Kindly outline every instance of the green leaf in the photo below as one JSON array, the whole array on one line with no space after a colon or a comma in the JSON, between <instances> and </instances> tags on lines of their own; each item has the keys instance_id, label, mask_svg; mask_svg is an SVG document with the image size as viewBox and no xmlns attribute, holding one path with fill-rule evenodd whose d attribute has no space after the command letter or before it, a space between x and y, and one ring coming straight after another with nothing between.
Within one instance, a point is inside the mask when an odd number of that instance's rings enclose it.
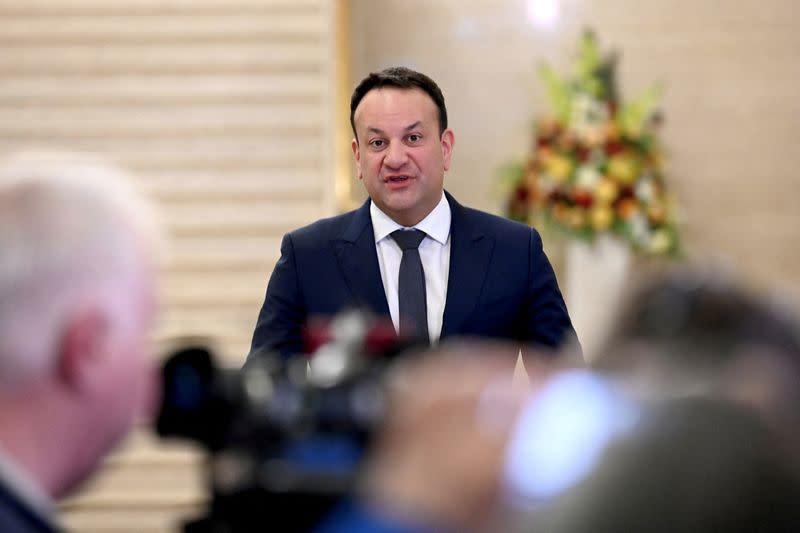
<instances>
[{"instance_id":1,"label":"green leaf","mask_svg":"<svg viewBox=\"0 0 800 533\"><path fill-rule=\"evenodd\" d=\"M570 93L568 83L561 79L557 73L549 65L542 65L539 70L540 77L546 89L549 102L557 119L562 125L568 122L571 110Z\"/></svg>"},{"instance_id":2,"label":"green leaf","mask_svg":"<svg viewBox=\"0 0 800 533\"><path fill-rule=\"evenodd\" d=\"M593 78L600 67L602 63L601 53L596 39L591 32L585 32L582 37L579 46L578 59L576 65L576 75L583 80L587 80Z\"/></svg>"},{"instance_id":3,"label":"green leaf","mask_svg":"<svg viewBox=\"0 0 800 533\"><path fill-rule=\"evenodd\" d=\"M638 136L644 128L646 122L652 115L661 98L663 91L661 84L656 84L647 89L642 95L622 105L617 115L617 124L621 131L632 136Z\"/></svg>"}]
</instances>

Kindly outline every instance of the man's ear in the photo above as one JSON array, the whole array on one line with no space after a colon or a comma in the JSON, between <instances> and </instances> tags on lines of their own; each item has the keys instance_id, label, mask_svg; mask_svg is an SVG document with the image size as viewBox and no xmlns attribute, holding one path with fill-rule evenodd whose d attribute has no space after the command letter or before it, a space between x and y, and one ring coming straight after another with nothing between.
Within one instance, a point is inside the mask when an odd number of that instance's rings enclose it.
<instances>
[{"instance_id":1,"label":"man's ear","mask_svg":"<svg viewBox=\"0 0 800 533\"><path fill-rule=\"evenodd\" d=\"M90 386L95 377L97 365L103 362L103 358L108 356L107 350L108 330L108 320L100 310L90 308L76 314L68 321L63 329L58 350L57 370L60 379L65 386L76 391L81 391Z\"/></svg>"},{"instance_id":2,"label":"man's ear","mask_svg":"<svg viewBox=\"0 0 800 533\"><path fill-rule=\"evenodd\" d=\"M357 177L360 181L362 178L362 173L360 163L360 152L358 142L356 138L353 138L351 142L351 147L353 154L357 173Z\"/></svg>"},{"instance_id":3,"label":"man's ear","mask_svg":"<svg viewBox=\"0 0 800 533\"><path fill-rule=\"evenodd\" d=\"M451 129L447 128L441 135L441 141L443 160L443 167L445 171L449 170L451 162L452 151L454 146L454 134Z\"/></svg>"}]
</instances>

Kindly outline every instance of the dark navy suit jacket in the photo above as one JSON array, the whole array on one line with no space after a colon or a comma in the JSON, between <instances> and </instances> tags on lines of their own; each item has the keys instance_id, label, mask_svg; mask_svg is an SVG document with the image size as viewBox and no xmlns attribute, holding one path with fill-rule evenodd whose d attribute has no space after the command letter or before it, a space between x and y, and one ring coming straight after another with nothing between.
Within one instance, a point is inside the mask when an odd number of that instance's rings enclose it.
<instances>
[{"instance_id":1,"label":"dark navy suit jacket","mask_svg":"<svg viewBox=\"0 0 800 533\"><path fill-rule=\"evenodd\" d=\"M5 533L57 533L57 529L53 525L49 524L34 511L18 498L15 493L0 480L0 532Z\"/></svg>"},{"instance_id":2,"label":"dark navy suit jacket","mask_svg":"<svg viewBox=\"0 0 800 533\"><path fill-rule=\"evenodd\" d=\"M543 251L540 235L529 226L460 205L449 193L445 193L451 209L451 244L449 274L441 338L460 336L502 338L555 349L574 332L552 268ZM306 321L315 315L331 316L349 307L359 307L386 318L390 316L380 272L368 201L357 210L319 221L285 235L281 247L281 255L271 276L252 340L251 355L261 350L278 352L285 356L304 352L303 336Z\"/></svg>"}]
</instances>

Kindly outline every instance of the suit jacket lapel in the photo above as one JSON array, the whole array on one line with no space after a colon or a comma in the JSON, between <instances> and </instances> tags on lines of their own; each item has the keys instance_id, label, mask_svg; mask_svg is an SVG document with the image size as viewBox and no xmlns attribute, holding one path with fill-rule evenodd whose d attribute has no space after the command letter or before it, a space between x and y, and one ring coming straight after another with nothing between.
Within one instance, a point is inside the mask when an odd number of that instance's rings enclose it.
<instances>
[{"instance_id":1,"label":"suit jacket lapel","mask_svg":"<svg viewBox=\"0 0 800 533\"><path fill-rule=\"evenodd\" d=\"M441 337L457 334L461 326L475 308L488 271L494 246L494 240L490 235L485 235L481 228L474 224L469 211L458 203L449 193L445 193L451 208L451 228L450 232L451 246L447 293Z\"/></svg>"},{"instance_id":2,"label":"suit jacket lapel","mask_svg":"<svg viewBox=\"0 0 800 533\"><path fill-rule=\"evenodd\" d=\"M358 305L368 308L371 312L385 316L389 316L389 309L380 272L369 209L369 200L353 213L351 221L340 238L333 240L332 244L347 284Z\"/></svg>"}]
</instances>

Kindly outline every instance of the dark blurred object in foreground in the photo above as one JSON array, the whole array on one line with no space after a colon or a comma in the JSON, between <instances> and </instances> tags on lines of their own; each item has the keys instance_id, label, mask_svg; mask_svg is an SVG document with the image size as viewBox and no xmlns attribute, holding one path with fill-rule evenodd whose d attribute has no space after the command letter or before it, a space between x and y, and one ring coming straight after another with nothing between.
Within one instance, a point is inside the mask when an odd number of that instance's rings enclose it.
<instances>
[{"instance_id":1,"label":"dark blurred object in foreground","mask_svg":"<svg viewBox=\"0 0 800 533\"><path fill-rule=\"evenodd\" d=\"M383 326L358 312L342 313L329 323L314 328L310 336L317 347L312 358L302 355L286 359L276 354L258 354L241 370L219 368L206 348L189 346L174 353L164 365L164 394L156 428L160 435L181 437L201 443L211 454L210 475L212 499L207 516L185 526L186 533L217 532L236 533L270 529L279 524L282 532L307 531L353 488L362 459L376 425L382 421L384 413L384 373L389 362L398 350L411 348L396 341Z\"/></svg>"}]
</instances>

